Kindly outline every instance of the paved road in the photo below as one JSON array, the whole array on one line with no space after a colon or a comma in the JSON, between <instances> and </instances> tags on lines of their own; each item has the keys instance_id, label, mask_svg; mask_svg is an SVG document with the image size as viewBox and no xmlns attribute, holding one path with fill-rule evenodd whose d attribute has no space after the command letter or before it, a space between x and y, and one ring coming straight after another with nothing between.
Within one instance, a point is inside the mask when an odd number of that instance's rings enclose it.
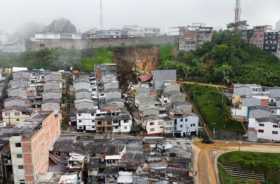
<instances>
[{"instance_id":1,"label":"paved road","mask_svg":"<svg viewBox=\"0 0 280 184\"><path fill-rule=\"evenodd\" d=\"M222 154L228 152L241 150L240 151L262 152L267 153L280 153L280 144L261 144L245 143L241 143L237 141L230 142L224 141L217 141L213 144L208 145L206 144L202 144L200 141L196 140L193 142L194 164L194 170L198 173L195 177L195 184L218 184L219 182L218 172L217 165L217 158Z\"/></svg>"}]
</instances>

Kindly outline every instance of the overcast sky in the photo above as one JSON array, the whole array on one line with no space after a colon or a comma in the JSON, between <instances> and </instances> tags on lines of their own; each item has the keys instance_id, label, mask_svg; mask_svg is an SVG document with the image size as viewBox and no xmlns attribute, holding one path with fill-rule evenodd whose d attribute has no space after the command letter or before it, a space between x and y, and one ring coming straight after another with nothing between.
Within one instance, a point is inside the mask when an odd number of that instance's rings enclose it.
<instances>
[{"instance_id":1,"label":"overcast sky","mask_svg":"<svg viewBox=\"0 0 280 184\"><path fill-rule=\"evenodd\" d=\"M215 27L223 27L229 22L234 20L234 10L235 0L103 0L104 27L114 27L124 25L130 25L135 24L143 26L156 26L166 30L169 27L181 25L187 25L193 22L202 22ZM53 19L62 17L70 19L77 27L81 32L99 25L99 0L0 0L0 30L10 31L14 31L19 27L25 23L32 22L38 22L44 24L50 23ZM276 21L280 19L280 0L242 0L242 19L247 19L250 25L265 24L275 25Z\"/></svg>"}]
</instances>

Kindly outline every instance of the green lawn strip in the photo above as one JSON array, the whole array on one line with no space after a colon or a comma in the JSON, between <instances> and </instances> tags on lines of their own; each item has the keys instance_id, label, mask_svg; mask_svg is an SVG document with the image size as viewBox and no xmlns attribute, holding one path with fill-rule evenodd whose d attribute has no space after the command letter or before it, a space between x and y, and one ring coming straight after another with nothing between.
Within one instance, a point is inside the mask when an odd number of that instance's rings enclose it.
<instances>
[{"instance_id":1,"label":"green lawn strip","mask_svg":"<svg viewBox=\"0 0 280 184\"><path fill-rule=\"evenodd\" d=\"M264 183L271 184L278 184L280 180L280 154L268 153L243 152L241 152L235 151L237 152L233 152L227 153L219 157L218 162L223 165L229 165L233 166L235 165L240 167L244 169L247 169L255 171L259 171L264 173L266 182ZM230 180L230 176L219 166L220 179L225 180L225 181ZM250 183L249 181L246 183Z\"/></svg>"},{"instance_id":2,"label":"green lawn strip","mask_svg":"<svg viewBox=\"0 0 280 184\"><path fill-rule=\"evenodd\" d=\"M229 109L230 104L229 100L222 94L222 92L213 87L200 86L195 84L186 84L185 86L184 84L184 88L191 96L192 100L200 112L207 124L210 130L212 130L215 128L216 131L221 130L231 131L238 132L244 132L244 130L240 122L236 121L231 118L230 109L230 107Z\"/></svg>"}]
</instances>

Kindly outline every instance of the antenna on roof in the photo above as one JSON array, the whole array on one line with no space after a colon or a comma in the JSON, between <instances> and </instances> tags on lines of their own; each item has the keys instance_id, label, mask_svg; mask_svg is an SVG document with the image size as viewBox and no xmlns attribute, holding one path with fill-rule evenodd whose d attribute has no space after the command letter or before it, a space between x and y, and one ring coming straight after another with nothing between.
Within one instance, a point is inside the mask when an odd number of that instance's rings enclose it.
<instances>
[{"instance_id":1,"label":"antenna on roof","mask_svg":"<svg viewBox=\"0 0 280 184\"><path fill-rule=\"evenodd\" d=\"M99 24L100 22L100 29L103 29L103 2L102 1L104 0L100 0L100 15L99 20L100 18L99 22L100 20Z\"/></svg>"}]
</instances>

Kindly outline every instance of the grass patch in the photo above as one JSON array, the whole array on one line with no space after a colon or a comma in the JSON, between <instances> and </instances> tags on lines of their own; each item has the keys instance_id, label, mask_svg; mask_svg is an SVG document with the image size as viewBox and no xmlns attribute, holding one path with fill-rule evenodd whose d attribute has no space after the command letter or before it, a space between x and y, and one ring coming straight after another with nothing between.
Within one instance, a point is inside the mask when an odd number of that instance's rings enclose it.
<instances>
[{"instance_id":1,"label":"grass patch","mask_svg":"<svg viewBox=\"0 0 280 184\"><path fill-rule=\"evenodd\" d=\"M224 130L227 131L232 131L237 132L244 133L244 129L241 124L241 123L232 119L229 107L231 105L230 104L229 100L225 97L223 93L217 89L212 87L201 86L193 84L187 84L183 86L185 87L184 88L190 95L192 100L200 112L203 118L206 122L208 126L209 129L212 130L215 128L216 131Z\"/></svg>"},{"instance_id":2,"label":"grass patch","mask_svg":"<svg viewBox=\"0 0 280 184\"><path fill-rule=\"evenodd\" d=\"M243 152L231 152L223 155L219 157L218 162L222 164L223 165L236 165L241 167L242 168L251 170L256 171L260 171L264 173L265 179L265 183L270 184L279 184L280 178L280 154L265 153ZM241 182L232 177L227 173L225 172L221 166L219 166L219 171L220 177L224 182L225 183L239 183ZM251 181L245 181L245 183L251 183Z\"/></svg>"}]
</instances>

